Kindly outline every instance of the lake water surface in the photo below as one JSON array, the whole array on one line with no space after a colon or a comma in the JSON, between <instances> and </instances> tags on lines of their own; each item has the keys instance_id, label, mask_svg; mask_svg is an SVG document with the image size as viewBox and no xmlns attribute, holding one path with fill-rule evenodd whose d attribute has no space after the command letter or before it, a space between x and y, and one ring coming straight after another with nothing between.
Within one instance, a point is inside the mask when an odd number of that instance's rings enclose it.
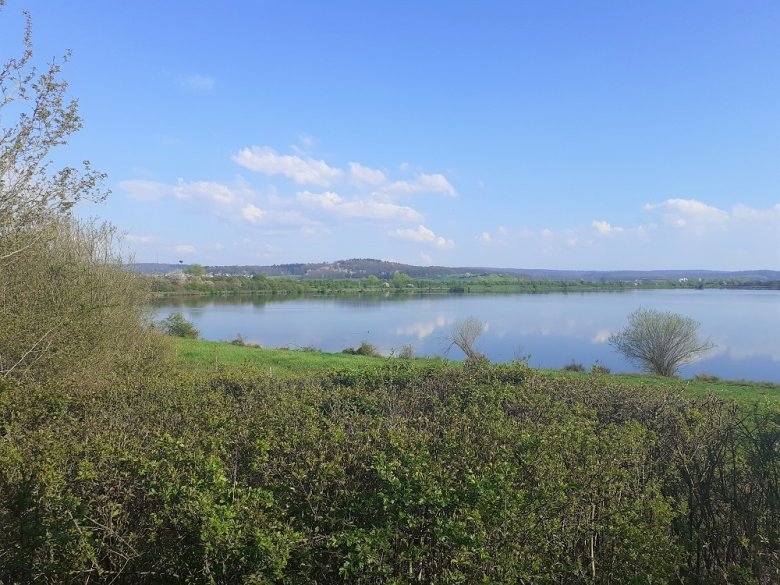
<instances>
[{"instance_id":1,"label":"lake water surface","mask_svg":"<svg viewBox=\"0 0 780 585\"><path fill-rule=\"evenodd\" d=\"M487 323L487 329L476 346L493 361L509 361L529 354L532 367L559 368L574 360L589 368L595 361L617 372L636 371L636 367L612 350L606 339L626 324L628 314L640 307L676 312L700 321L700 333L717 345L705 358L680 370L683 377L706 373L730 379L747 379L780 382L780 291L684 290L626 291L622 292L477 295L451 295L307 298L280 299L263 297L205 298L166 301L153 307L158 320L177 310L194 323L206 340L231 340L239 333L249 342L256 342L268 347L312 347L331 352L357 346L364 340L376 345L385 355L411 344L417 355L443 355L447 346L443 338L457 320L472 316ZM446 357L462 360L460 350L454 349Z\"/></svg>"}]
</instances>

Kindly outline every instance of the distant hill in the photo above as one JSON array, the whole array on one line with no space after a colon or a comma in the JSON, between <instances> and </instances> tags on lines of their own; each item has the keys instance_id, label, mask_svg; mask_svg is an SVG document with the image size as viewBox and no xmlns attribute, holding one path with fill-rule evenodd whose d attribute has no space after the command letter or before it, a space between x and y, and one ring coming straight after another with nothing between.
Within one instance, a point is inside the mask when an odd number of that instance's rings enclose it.
<instances>
[{"instance_id":1,"label":"distant hill","mask_svg":"<svg viewBox=\"0 0 780 585\"><path fill-rule=\"evenodd\" d=\"M397 272L403 272L415 278L432 278L491 274L508 275L535 280L637 281L659 281L684 278L693 279L765 282L780 281L780 271L766 270L731 271L697 270L661 270L645 271L637 270L593 271L476 267L419 266L366 258L317 263L298 263L263 266L257 265L205 266L206 270L211 274L243 275L264 274L268 276L281 276L305 279L334 279L365 278L372 275L382 279L390 278ZM142 274L166 274L188 266L177 264L138 263L132 267Z\"/></svg>"}]
</instances>

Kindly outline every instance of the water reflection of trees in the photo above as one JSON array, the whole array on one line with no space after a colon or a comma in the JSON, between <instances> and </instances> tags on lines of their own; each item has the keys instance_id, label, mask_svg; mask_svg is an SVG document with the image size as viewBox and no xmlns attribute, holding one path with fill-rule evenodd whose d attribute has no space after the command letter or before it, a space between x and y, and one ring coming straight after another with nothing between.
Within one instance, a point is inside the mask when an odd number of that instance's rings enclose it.
<instances>
[{"instance_id":1,"label":"water reflection of trees","mask_svg":"<svg viewBox=\"0 0 780 585\"><path fill-rule=\"evenodd\" d=\"M348 294L330 295L314 294L256 295L211 295L184 297L171 296L151 300L151 306L155 308L202 308L210 306L233 306L250 304L254 307L263 307L269 304L285 303L294 300L332 301L335 305L358 309L370 308L381 302L405 303L435 296L438 299L461 297L462 295L451 293L440 293L379 291Z\"/></svg>"}]
</instances>

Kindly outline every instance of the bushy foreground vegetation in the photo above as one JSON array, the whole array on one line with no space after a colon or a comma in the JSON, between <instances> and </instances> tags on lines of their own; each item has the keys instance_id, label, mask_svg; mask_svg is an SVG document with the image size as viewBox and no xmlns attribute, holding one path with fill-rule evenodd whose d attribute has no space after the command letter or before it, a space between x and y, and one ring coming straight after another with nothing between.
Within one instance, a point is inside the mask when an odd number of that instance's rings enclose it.
<instances>
[{"instance_id":1,"label":"bushy foreground vegetation","mask_svg":"<svg viewBox=\"0 0 780 585\"><path fill-rule=\"evenodd\" d=\"M780 576L780 502L778 498L780 410L764 406L746 414L732 403L711 398L696 400L675 391L615 384L602 377L570 379L539 375L521 365L420 365L388 359L381 368L331 370L321 375L282 379L251 370L204 374L172 372L83 391L76 386L28 385L11 379L0 382L0 578L4 582L110 582L398 583L707 582L775 582Z\"/></svg>"},{"instance_id":2,"label":"bushy foreground vegetation","mask_svg":"<svg viewBox=\"0 0 780 585\"><path fill-rule=\"evenodd\" d=\"M661 583L665 582L772 583L780 580L779 410L770 403L750 408L712 398L694 399L672 389L616 384L603 374L581 378L540 375L521 364L492 366L477 358L463 365L342 355L340 359L367 365L295 376L291 365L283 378L259 368L201 369L168 361L169 345L143 314L144 284L123 269L111 229L76 221L69 211L80 199L101 199L100 176L89 168L49 171L49 152L81 126L75 102L66 101L57 61L41 72L33 67L29 17L22 54L0 66L0 108L12 104L0 121L0 295L0 583ZM317 352L288 352L303 355L314 364ZM262 350L224 344L234 352Z\"/></svg>"}]
</instances>

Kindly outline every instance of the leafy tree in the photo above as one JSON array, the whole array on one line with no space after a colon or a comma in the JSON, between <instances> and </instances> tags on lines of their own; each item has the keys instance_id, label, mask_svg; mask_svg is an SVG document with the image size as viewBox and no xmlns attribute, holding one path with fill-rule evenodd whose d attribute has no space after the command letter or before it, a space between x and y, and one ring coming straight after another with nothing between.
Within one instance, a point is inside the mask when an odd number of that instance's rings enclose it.
<instances>
[{"instance_id":1,"label":"leafy tree","mask_svg":"<svg viewBox=\"0 0 780 585\"><path fill-rule=\"evenodd\" d=\"M405 287L413 282L413 279L408 274L401 272L396 272L391 279L391 283L394 288L400 289Z\"/></svg>"},{"instance_id":2,"label":"leafy tree","mask_svg":"<svg viewBox=\"0 0 780 585\"><path fill-rule=\"evenodd\" d=\"M668 377L675 375L680 366L697 360L700 356L714 347L712 343L699 339L698 334L699 323L692 319L675 313L658 311L651 309L639 308L629 316L629 323L624 329L609 337L609 343L617 350L646 371Z\"/></svg>"},{"instance_id":3,"label":"leafy tree","mask_svg":"<svg viewBox=\"0 0 780 585\"><path fill-rule=\"evenodd\" d=\"M189 264L185 270L185 274L196 277L202 277L206 275L206 271L204 267L200 264L194 263L196 264Z\"/></svg>"}]
</instances>

